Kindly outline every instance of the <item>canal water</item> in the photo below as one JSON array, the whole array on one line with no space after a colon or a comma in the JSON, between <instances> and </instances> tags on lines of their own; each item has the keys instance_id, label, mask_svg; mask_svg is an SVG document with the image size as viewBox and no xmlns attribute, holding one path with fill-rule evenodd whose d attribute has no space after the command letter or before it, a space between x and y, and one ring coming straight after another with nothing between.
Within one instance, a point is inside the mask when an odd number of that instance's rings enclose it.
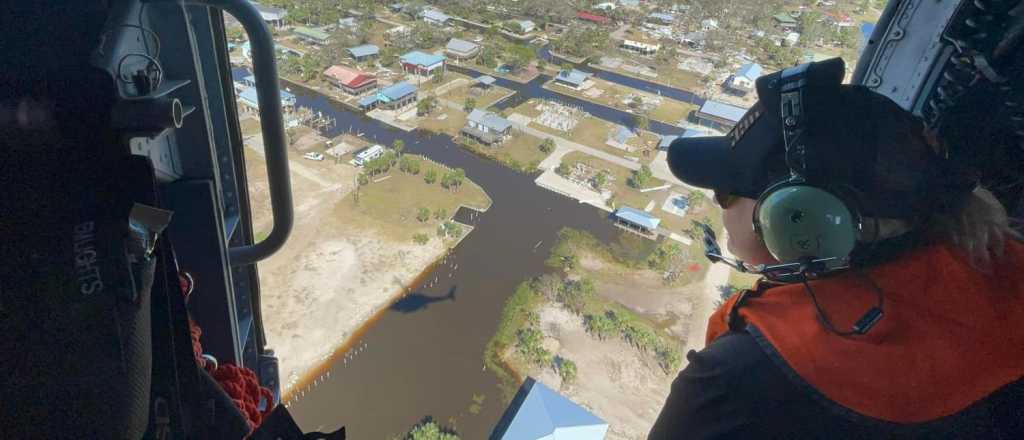
<instances>
[{"instance_id":1,"label":"canal water","mask_svg":"<svg viewBox=\"0 0 1024 440\"><path fill-rule=\"evenodd\" d=\"M454 428L466 439L486 439L505 408L496 374L484 368L483 357L485 345L496 330L504 303L518 283L547 272L544 262L562 227L570 227L588 231L604 242L615 241L621 232L610 223L605 212L536 186L532 176L520 174L457 146L450 137L418 131L404 132L353 112L311 90L291 85L297 104L336 118L336 126L326 134L331 137L350 130L380 144L389 145L396 139L404 140L406 152L421 154L447 166L465 169L467 177L481 186L494 202L486 213L459 212L459 220L474 226L474 231L402 298L359 333L359 338L326 369L318 372L315 380L292 393L290 410L304 430L333 430L344 424L351 439L385 439L403 432L428 417ZM497 83L518 93L503 104L512 106L529 98L552 99L580 107L599 118L628 125L631 114L547 91L540 86L549 78L540 77L525 85L499 78ZM681 129L652 121L651 130L661 133L679 133ZM243 69L234 70L236 79L249 73ZM483 403L473 409L474 399Z\"/></svg>"}]
</instances>

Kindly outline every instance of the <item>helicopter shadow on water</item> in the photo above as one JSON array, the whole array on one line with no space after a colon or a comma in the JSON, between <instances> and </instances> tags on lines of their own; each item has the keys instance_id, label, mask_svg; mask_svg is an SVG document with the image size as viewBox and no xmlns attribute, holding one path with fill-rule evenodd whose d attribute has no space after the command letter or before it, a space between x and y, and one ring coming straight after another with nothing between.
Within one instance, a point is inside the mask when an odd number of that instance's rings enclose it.
<instances>
[{"instance_id":1,"label":"helicopter shadow on water","mask_svg":"<svg viewBox=\"0 0 1024 440\"><path fill-rule=\"evenodd\" d=\"M432 296L417 292L405 296L390 306L390 310L406 314L420 311L426 309L430 304L448 301L455 301L457 286L452 286L445 295L437 296Z\"/></svg>"}]
</instances>

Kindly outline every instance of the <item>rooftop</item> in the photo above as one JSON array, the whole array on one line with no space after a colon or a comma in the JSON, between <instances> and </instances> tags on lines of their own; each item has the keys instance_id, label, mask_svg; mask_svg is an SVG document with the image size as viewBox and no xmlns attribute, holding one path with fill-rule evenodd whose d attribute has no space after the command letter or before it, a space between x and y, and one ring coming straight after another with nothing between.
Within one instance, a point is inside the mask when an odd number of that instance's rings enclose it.
<instances>
[{"instance_id":1,"label":"rooftop","mask_svg":"<svg viewBox=\"0 0 1024 440\"><path fill-rule=\"evenodd\" d=\"M747 78L752 81L753 81L760 77L763 72L763 67L756 63L747 63L740 67L740 68L736 73L736 77L743 77Z\"/></svg>"},{"instance_id":2,"label":"rooftop","mask_svg":"<svg viewBox=\"0 0 1024 440\"><path fill-rule=\"evenodd\" d=\"M456 38L452 38L446 45L446 50L448 50L459 53L468 53L472 52L476 50L480 47L479 45L468 41Z\"/></svg>"},{"instance_id":3,"label":"rooftop","mask_svg":"<svg viewBox=\"0 0 1024 440\"><path fill-rule=\"evenodd\" d=\"M728 104L711 100L707 100L701 107L699 111L701 113L734 122L738 122L746 112L746 110L742 108Z\"/></svg>"},{"instance_id":4,"label":"rooftop","mask_svg":"<svg viewBox=\"0 0 1024 440\"><path fill-rule=\"evenodd\" d=\"M591 13L584 11L580 11L576 13L576 17L582 20L588 21L600 24L606 24L611 20L607 17Z\"/></svg>"},{"instance_id":5,"label":"rooftop","mask_svg":"<svg viewBox=\"0 0 1024 440\"><path fill-rule=\"evenodd\" d=\"M501 117L494 113L476 109L472 110L468 116L468 120L476 123L495 131L502 132L510 128L512 123L506 119Z\"/></svg>"},{"instance_id":6,"label":"rooftop","mask_svg":"<svg viewBox=\"0 0 1024 440\"><path fill-rule=\"evenodd\" d=\"M417 66L428 67L435 65L444 61L445 57L441 55L431 54L420 51L412 51L401 56L400 58L402 63L412 64Z\"/></svg>"},{"instance_id":7,"label":"rooftop","mask_svg":"<svg viewBox=\"0 0 1024 440\"><path fill-rule=\"evenodd\" d=\"M379 47L375 45L371 44L366 44L348 48L347 50L351 56L357 58L366 56L370 56L379 54Z\"/></svg>"},{"instance_id":8,"label":"rooftop","mask_svg":"<svg viewBox=\"0 0 1024 440\"><path fill-rule=\"evenodd\" d=\"M585 409L541 383L528 378L507 411L514 412L514 416L500 436L491 436L500 440L551 439L582 440L600 440L604 438L608 428L607 423ZM523 398L524 389L526 394Z\"/></svg>"},{"instance_id":9,"label":"rooftop","mask_svg":"<svg viewBox=\"0 0 1024 440\"><path fill-rule=\"evenodd\" d=\"M261 15L264 20L277 20L282 18L287 15L286 10L277 7L259 4L259 3L252 2L253 5Z\"/></svg>"},{"instance_id":10,"label":"rooftop","mask_svg":"<svg viewBox=\"0 0 1024 440\"><path fill-rule=\"evenodd\" d=\"M361 71L344 66L338 65L334 65L327 69L323 75L333 78L345 85L354 88L359 87L375 79L373 75L365 73Z\"/></svg>"},{"instance_id":11,"label":"rooftop","mask_svg":"<svg viewBox=\"0 0 1024 440\"><path fill-rule=\"evenodd\" d=\"M324 41L328 39L330 35L326 32L320 29L312 28L301 26L297 26L293 28L293 33L300 36L322 41Z\"/></svg>"},{"instance_id":12,"label":"rooftop","mask_svg":"<svg viewBox=\"0 0 1024 440\"><path fill-rule=\"evenodd\" d=\"M483 75L476 78L474 82L485 85L490 85L494 84L497 80L493 77L488 75Z\"/></svg>"},{"instance_id":13,"label":"rooftop","mask_svg":"<svg viewBox=\"0 0 1024 440\"><path fill-rule=\"evenodd\" d=\"M788 14L783 12L776 15L772 17L780 24L795 25L797 24L797 20Z\"/></svg>"},{"instance_id":14,"label":"rooftop","mask_svg":"<svg viewBox=\"0 0 1024 440\"><path fill-rule=\"evenodd\" d=\"M378 99L385 102L389 102L396 101L416 92L417 88L413 85L405 81L402 81L382 89L378 93Z\"/></svg>"},{"instance_id":15,"label":"rooftop","mask_svg":"<svg viewBox=\"0 0 1024 440\"><path fill-rule=\"evenodd\" d=\"M647 17L664 22L674 22L674 16L670 14L658 12L654 12L650 14Z\"/></svg>"},{"instance_id":16,"label":"rooftop","mask_svg":"<svg viewBox=\"0 0 1024 440\"><path fill-rule=\"evenodd\" d=\"M561 70L556 77L557 80L571 83L572 84L577 85L581 84L588 79L592 74L575 69Z\"/></svg>"},{"instance_id":17,"label":"rooftop","mask_svg":"<svg viewBox=\"0 0 1024 440\"><path fill-rule=\"evenodd\" d=\"M618 219L648 229L657 229L660 224L660 219L640 210L629 207L621 207L615 211L614 216Z\"/></svg>"},{"instance_id":18,"label":"rooftop","mask_svg":"<svg viewBox=\"0 0 1024 440\"><path fill-rule=\"evenodd\" d=\"M257 91L254 87L247 87L238 94L239 98L248 104L254 107L258 107L259 104ZM280 98L283 103L294 103L295 95L284 90L280 90Z\"/></svg>"},{"instance_id":19,"label":"rooftop","mask_svg":"<svg viewBox=\"0 0 1024 440\"><path fill-rule=\"evenodd\" d=\"M423 19L444 23L450 19L450 16L438 10L430 8L427 8L422 11L420 15Z\"/></svg>"}]
</instances>

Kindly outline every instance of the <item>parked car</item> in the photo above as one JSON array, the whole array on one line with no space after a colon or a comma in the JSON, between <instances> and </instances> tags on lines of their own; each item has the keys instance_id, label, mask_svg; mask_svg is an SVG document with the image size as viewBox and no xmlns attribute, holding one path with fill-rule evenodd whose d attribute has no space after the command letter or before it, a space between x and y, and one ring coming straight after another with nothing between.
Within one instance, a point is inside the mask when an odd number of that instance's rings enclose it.
<instances>
[{"instance_id":1,"label":"parked car","mask_svg":"<svg viewBox=\"0 0 1024 440\"><path fill-rule=\"evenodd\" d=\"M303 157L306 159L317 161L322 161L326 158L325 157L322 153L314 152L304 153Z\"/></svg>"}]
</instances>

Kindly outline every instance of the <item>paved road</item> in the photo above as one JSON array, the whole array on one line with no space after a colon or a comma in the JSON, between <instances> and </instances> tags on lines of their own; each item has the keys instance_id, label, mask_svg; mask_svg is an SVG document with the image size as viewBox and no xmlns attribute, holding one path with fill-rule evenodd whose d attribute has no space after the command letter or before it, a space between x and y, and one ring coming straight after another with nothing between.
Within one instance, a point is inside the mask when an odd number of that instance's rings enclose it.
<instances>
[{"instance_id":1,"label":"paved road","mask_svg":"<svg viewBox=\"0 0 1024 440\"><path fill-rule=\"evenodd\" d=\"M632 170L636 170L640 168L641 164L594 148L571 141L567 139L538 130L528 126L531 119L523 115L517 114L511 114L508 119L512 122L514 127L528 134L541 138L552 138L558 146L562 146L569 149L583 152L590 155L627 168Z\"/></svg>"}]
</instances>

